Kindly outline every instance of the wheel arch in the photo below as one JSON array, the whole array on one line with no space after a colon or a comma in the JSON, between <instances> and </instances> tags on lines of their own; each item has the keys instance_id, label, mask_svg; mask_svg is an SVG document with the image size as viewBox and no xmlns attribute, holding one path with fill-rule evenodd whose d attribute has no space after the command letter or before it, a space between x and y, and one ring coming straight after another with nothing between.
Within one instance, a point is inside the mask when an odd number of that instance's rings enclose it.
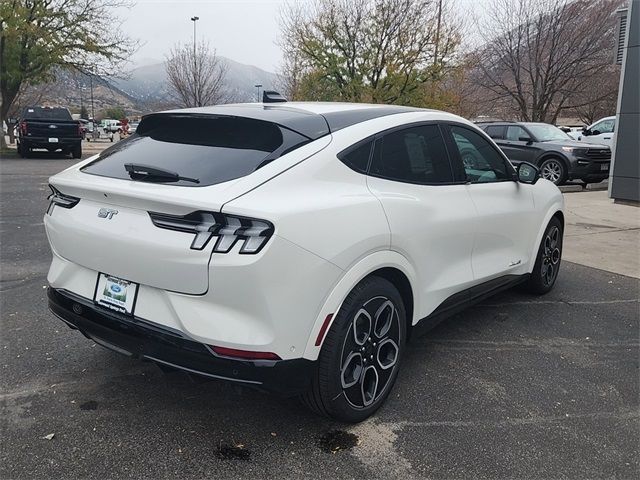
<instances>
[{"instance_id":1,"label":"wheel arch","mask_svg":"<svg viewBox=\"0 0 640 480\"><path fill-rule=\"evenodd\" d=\"M558 203L554 203L549 207L540 227L531 251L528 272L529 274L533 270L537 256L540 243L548 225L552 218L558 218L562 226L563 234L564 236L565 220L563 209L563 202Z\"/></svg>"},{"instance_id":2,"label":"wheel arch","mask_svg":"<svg viewBox=\"0 0 640 480\"><path fill-rule=\"evenodd\" d=\"M404 303L407 314L407 327L409 332L417 309L416 305L418 301L415 288L415 272L407 258L397 252L388 250L373 253L360 260L345 271L343 275L334 286L320 310L310 331L308 341L302 358L316 360L318 356L326 335L337 315L346 297L357 284L369 276L378 276L391 282L399 291Z\"/></svg>"},{"instance_id":3,"label":"wheel arch","mask_svg":"<svg viewBox=\"0 0 640 480\"><path fill-rule=\"evenodd\" d=\"M570 163L567 157L562 154L562 153L554 151L545 152L540 155L536 161L537 166L540 167L545 160L552 158L556 158L562 161L564 165L567 170L568 175L570 168Z\"/></svg>"}]
</instances>

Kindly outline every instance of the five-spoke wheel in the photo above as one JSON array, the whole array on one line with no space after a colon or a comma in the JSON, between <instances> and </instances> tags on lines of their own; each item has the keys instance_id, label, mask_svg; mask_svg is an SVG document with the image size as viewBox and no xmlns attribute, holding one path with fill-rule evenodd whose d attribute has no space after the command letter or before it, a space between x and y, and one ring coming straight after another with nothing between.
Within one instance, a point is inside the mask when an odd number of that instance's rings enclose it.
<instances>
[{"instance_id":1,"label":"five-spoke wheel","mask_svg":"<svg viewBox=\"0 0 640 480\"><path fill-rule=\"evenodd\" d=\"M524 284L524 288L531 293L542 294L546 293L552 289L557 278L560 266L562 253L563 227L561 220L557 217L553 217L550 221L546 229L540 244L535 264L528 281Z\"/></svg>"},{"instance_id":2,"label":"five-spoke wheel","mask_svg":"<svg viewBox=\"0 0 640 480\"><path fill-rule=\"evenodd\" d=\"M380 394L385 391L399 357L400 322L397 309L392 301L385 297L379 296L367 300L353 317L349 334L345 336L342 348L340 376L343 392L348 401L356 408L362 408L371 405Z\"/></svg>"},{"instance_id":3,"label":"five-spoke wheel","mask_svg":"<svg viewBox=\"0 0 640 480\"><path fill-rule=\"evenodd\" d=\"M315 411L342 421L355 422L364 420L379 408L391 389L396 379L406 339L406 315L403 301L396 287L383 277L370 276L360 282L345 299L325 338L318 361L318 371L311 388L303 397L303 401Z\"/></svg>"}]
</instances>

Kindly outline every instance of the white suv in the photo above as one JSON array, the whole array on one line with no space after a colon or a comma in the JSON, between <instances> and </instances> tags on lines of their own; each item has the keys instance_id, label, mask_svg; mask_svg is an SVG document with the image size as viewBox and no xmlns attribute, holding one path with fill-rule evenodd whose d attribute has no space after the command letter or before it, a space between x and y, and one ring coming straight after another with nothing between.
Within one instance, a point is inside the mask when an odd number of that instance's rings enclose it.
<instances>
[{"instance_id":1,"label":"white suv","mask_svg":"<svg viewBox=\"0 0 640 480\"><path fill-rule=\"evenodd\" d=\"M425 330L456 311L516 283L539 295L552 289L560 266L563 229L563 198L555 184L539 179L536 167L522 162L516 171L490 138L468 121L447 113L406 107L324 103L275 103L231 105L162 112L144 117L134 136L50 178L52 200L44 219L54 258L48 276L50 309L65 322L107 348L184 371L303 398L315 411L345 421L361 421L373 413L387 397L397 376L407 339L420 327Z\"/></svg>"}]
</instances>

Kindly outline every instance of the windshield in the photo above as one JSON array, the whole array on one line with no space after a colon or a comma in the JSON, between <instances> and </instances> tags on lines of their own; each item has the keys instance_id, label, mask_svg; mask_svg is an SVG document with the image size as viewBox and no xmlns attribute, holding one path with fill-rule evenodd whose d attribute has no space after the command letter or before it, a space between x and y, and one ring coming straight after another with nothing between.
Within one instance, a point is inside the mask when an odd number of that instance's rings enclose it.
<instances>
[{"instance_id":1,"label":"windshield","mask_svg":"<svg viewBox=\"0 0 640 480\"><path fill-rule=\"evenodd\" d=\"M551 125L547 124L527 124L527 127L539 141L543 142L557 140L571 140L573 139L556 126Z\"/></svg>"}]
</instances>

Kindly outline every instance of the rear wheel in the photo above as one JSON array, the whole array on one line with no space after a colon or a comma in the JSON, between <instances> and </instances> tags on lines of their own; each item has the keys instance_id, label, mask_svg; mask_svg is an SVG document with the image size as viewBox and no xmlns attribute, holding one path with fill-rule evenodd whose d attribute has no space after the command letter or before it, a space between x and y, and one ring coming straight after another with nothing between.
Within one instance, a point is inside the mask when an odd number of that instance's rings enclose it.
<instances>
[{"instance_id":1,"label":"rear wheel","mask_svg":"<svg viewBox=\"0 0 640 480\"><path fill-rule=\"evenodd\" d=\"M541 241L533 270L528 280L524 285L525 290L535 294L544 294L550 291L554 286L559 270L561 261L563 237L563 228L559 219L554 217L549 223Z\"/></svg>"},{"instance_id":2,"label":"rear wheel","mask_svg":"<svg viewBox=\"0 0 640 480\"><path fill-rule=\"evenodd\" d=\"M402 299L397 289L387 280L375 276L364 279L352 290L345 300L326 337L318 361L318 368L313 378L311 388L302 398L305 404L318 413L344 422L359 422L370 416L383 404L396 379L406 340L406 314Z\"/></svg>"},{"instance_id":3,"label":"rear wheel","mask_svg":"<svg viewBox=\"0 0 640 480\"><path fill-rule=\"evenodd\" d=\"M74 147L71 152L72 156L72 158L76 159L80 159L82 155L82 149L81 145L78 145Z\"/></svg>"},{"instance_id":4,"label":"rear wheel","mask_svg":"<svg viewBox=\"0 0 640 480\"><path fill-rule=\"evenodd\" d=\"M544 159L540 167L540 176L550 181L557 185L561 185L565 183L567 179L567 169L564 163L561 159L555 157Z\"/></svg>"}]
</instances>

